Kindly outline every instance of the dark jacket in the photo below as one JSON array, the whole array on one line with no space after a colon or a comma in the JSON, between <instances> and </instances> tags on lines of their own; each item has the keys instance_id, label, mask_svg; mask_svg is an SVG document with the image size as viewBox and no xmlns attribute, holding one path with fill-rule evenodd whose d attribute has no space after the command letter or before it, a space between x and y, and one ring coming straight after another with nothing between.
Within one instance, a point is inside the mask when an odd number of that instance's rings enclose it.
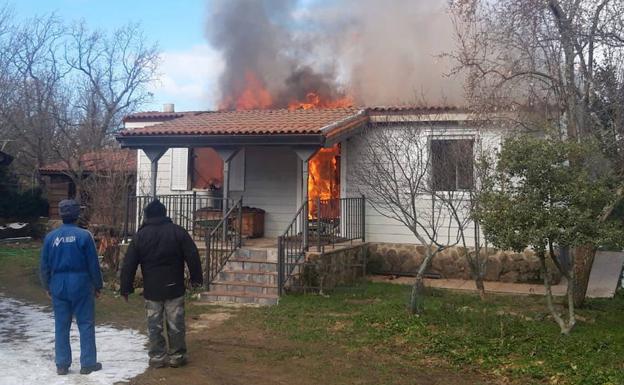
<instances>
[{"instance_id":1,"label":"dark jacket","mask_svg":"<svg viewBox=\"0 0 624 385\"><path fill-rule=\"evenodd\" d=\"M144 290L143 295L146 300L162 301L179 297L185 294L184 273L184 263L188 266L192 286L199 286L203 284L202 270L199 255L195 243L186 230L180 226L173 223L170 218L161 217L159 218L151 218L145 221L133 238L126 253L121 270L121 294L126 295L134 292L133 285L137 266L140 265L142 270Z\"/></svg>"}]
</instances>

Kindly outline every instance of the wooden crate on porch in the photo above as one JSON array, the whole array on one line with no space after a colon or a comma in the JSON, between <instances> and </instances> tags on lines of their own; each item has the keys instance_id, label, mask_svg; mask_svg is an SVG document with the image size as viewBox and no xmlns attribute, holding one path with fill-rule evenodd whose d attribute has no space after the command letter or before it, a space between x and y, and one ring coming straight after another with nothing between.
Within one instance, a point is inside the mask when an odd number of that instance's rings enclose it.
<instances>
[{"instance_id":1,"label":"wooden crate on porch","mask_svg":"<svg viewBox=\"0 0 624 385\"><path fill-rule=\"evenodd\" d=\"M242 236L245 238L256 238L264 236L264 210L248 207L243 207L241 220L242 224ZM218 225L222 218L222 210L203 208L195 212L194 229L194 235L199 238L204 238ZM233 227L239 231L237 222L233 220ZM233 213L233 217L236 218L236 213Z\"/></svg>"},{"instance_id":2,"label":"wooden crate on porch","mask_svg":"<svg viewBox=\"0 0 624 385\"><path fill-rule=\"evenodd\" d=\"M242 236L246 238L259 238L264 236L264 217L265 211L257 208L243 207L242 212Z\"/></svg>"}]
</instances>

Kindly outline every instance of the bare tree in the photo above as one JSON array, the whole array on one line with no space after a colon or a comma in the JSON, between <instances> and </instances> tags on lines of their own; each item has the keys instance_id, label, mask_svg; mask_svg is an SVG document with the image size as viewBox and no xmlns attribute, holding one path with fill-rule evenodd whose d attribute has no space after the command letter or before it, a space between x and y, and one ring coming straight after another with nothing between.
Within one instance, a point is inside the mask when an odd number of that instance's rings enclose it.
<instances>
[{"instance_id":1,"label":"bare tree","mask_svg":"<svg viewBox=\"0 0 624 385\"><path fill-rule=\"evenodd\" d=\"M450 159L446 158L444 163L436 162L435 153L445 147L446 153L459 154L468 152L468 157L472 160L472 141L468 141L470 148L464 147L466 142L440 140L435 143L433 139L440 136L444 131L426 122L415 122L406 120L387 124L383 122L371 123L356 140L361 144L357 162L360 166L354 170L354 178L362 193L366 195L367 199L380 214L404 225L425 248L424 258L418 269L412 291L409 308L412 313L419 313L423 312L424 277L434 257L445 250L463 243L464 247L468 248L466 236L470 219L465 202L469 194L469 186L472 182L472 173L460 173L457 167L467 167L457 162L460 158Z\"/></svg>"},{"instance_id":2,"label":"bare tree","mask_svg":"<svg viewBox=\"0 0 624 385\"><path fill-rule=\"evenodd\" d=\"M551 0L501 0L492 2L475 0L452 0L451 9L456 28L457 50L451 54L458 63L456 71L467 73L466 89L472 109L485 116L498 112L502 109L514 111L513 120L522 127L534 131L542 131L547 127L555 128L560 138L581 141L603 136L622 130L621 121L615 116L622 116L623 106L613 102L605 103L604 75L611 73L621 77L624 48L624 2L617 0L581 0L573 1ZM583 302L595 250L577 248L573 253L576 282L574 295L577 306ZM617 173L624 176L623 147L610 151L616 158ZM615 204L607 206L601 220L606 220ZM620 201L624 195L621 187L617 195ZM611 146L614 141L604 141ZM614 143L622 144L621 138Z\"/></svg>"},{"instance_id":3,"label":"bare tree","mask_svg":"<svg viewBox=\"0 0 624 385\"><path fill-rule=\"evenodd\" d=\"M9 85L0 89L0 101L3 105L0 114L2 126L9 138L15 140L11 144L25 175L36 175L39 168L50 161L63 161L67 166L66 174L76 185L79 197L89 181L83 160L91 157L86 155L103 148L116 146L112 136L121 126L122 117L138 108L152 97L147 88L157 77L159 54L156 45L148 45L138 25L130 24L109 34L89 30L84 23L68 26L59 21L54 15L28 20L22 24L9 26L6 38L2 39L3 16L0 11L0 40L5 42L5 51L0 52L0 81Z\"/></svg>"},{"instance_id":4,"label":"bare tree","mask_svg":"<svg viewBox=\"0 0 624 385\"><path fill-rule=\"evenodd\" d=\"M127 201L127 193L134 188L136 172L136 150L120 150L112 150L98 151L85 158L83 163L88 163L90 171L88 177L84 179L84 203L87 208L86 213L95 236L99 241L99 254L104 257L104 263L109 270L114 272L118 270L121 256L119 245Z\"/></svg>"},{"instance_id":5,"label":"bare tree","mask_svg":"<svg viewBox=\"0 0 624 385\"><path fill-rule=\"evenodd\" d=\"M83 167L80 161L86 153L111 145L113 135L121 126L121 118L130 112L134 111L152 97L146 88L156 79L159 56L156 46L148 46L140 29L134 24L127 25L108 36L100 32L89 32L84 24L78 24L71 29L65 45L64 60L70 71L68 77L77 87L77 91L72 91L65 87L65 94L70 102L56 117L64 140L64 146L57 148L57 154L69 163L74 161L75 166L69 176L73 179L77 187L82 187Z\"/></svg>"},{"instance_id":6,"label":"bare tree","mask_svg":"<svg viewBox=\"0 0 624 385\"><path fill-rule=\"evenodd\" d=\"M16 155L16 169L21 176L40 181L38 169L55 158L53 143L58 140L57 127L54 117L56 113L58 101L58 87L65 70L59 66L57 51L64 28L54 16L44 18L36 18L22 25L10 24L3 40L3 61L0 70L3 86L0 92L0 101L3 107L0 111L0 117L3 129L8 137L12 139L9 150Z\"/></svg>"}]
</instances>

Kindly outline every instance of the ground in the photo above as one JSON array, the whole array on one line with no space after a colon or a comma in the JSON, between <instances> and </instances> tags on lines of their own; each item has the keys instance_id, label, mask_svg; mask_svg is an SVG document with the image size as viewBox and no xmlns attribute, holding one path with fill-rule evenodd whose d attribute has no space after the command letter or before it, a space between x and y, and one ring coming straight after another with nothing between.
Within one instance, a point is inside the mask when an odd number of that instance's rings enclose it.
<instances>
[{"instance_id":1,"label":"ground","mask_svg":"<svg viewBox=\"0 0 624 385\"><path fill-rule=\"evenodd\" d=\"M266 308L233 308L206 305L189 300L187 316L190 363L185 369L148 370L131 381L135 385L168 384L349 384L624 384L624 295L609 301L593 301L581 312L581 322L571 337L562 337L544 310L544 305L539 297L507 297L491 296L484 302L472 295L432 291L426 303L426 313L420 317L410 316L405 310L410 287L389 284L367 283L354 288L339 289L328 296L310 295L293 295L285 297L278 306ZM39 245L0 246L0 285L5 294L37 303L47 303L34 275ZM144 330L143 302L135 295L127 305L111 292L107 292L98 304L97 321Z\"/></svg>"}]
</instances>

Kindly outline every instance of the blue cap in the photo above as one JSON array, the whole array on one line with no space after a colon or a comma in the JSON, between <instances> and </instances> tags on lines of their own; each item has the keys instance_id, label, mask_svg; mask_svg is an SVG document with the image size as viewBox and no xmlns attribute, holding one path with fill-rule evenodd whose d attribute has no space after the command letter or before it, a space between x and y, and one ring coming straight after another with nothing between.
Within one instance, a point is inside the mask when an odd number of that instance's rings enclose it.
<instances>
[{"instance_id":1,"label":"blue cap","mask_svg":"<svg viewBox=\"0 0 624 385\"><path fill-rule=\"evenodd\" d=\"M80 214L80 206L75 200L71 199L63 200L59 203L59 214L64 222L73 222L77 220Z\"/></svg>"}]
</instances>

